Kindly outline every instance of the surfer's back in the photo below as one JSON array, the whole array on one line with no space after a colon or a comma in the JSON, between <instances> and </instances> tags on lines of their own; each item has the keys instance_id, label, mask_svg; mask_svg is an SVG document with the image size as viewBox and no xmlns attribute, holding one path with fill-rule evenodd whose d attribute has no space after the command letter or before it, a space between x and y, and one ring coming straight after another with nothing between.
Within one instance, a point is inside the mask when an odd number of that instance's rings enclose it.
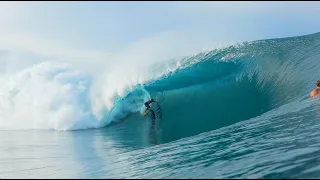
<instances>
[{"instance_id":1,"label":"surfer's back","mask_svg":"<svg viewBox=\"0 0 320 180\"><path fill-rule=\"evenodd\" d=\"M313 98L314 98L320 95L320 80L317 80L316 83L317 88L312 91L311 90L310 97Z\"/></svg>"}]
</instances>

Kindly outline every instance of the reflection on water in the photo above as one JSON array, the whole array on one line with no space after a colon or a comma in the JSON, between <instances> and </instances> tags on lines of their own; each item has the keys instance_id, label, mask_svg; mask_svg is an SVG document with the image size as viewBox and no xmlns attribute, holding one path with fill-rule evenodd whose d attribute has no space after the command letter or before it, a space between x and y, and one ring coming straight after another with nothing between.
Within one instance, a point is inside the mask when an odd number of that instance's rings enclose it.
<instances>
[{"instance_id":1,"label":"reflection on water","mask_svg":"<svg viewBox=\"0 0 320 180\"><path fill-rule=\"evenodd\" d=\"M71 133L58 132L52 131L0 131L0 177L3 178L71 178L78 177L77 169L79 164L72 160L74 155L73 150L70 146L71 140Z\"/></svg>"}]
</instances>

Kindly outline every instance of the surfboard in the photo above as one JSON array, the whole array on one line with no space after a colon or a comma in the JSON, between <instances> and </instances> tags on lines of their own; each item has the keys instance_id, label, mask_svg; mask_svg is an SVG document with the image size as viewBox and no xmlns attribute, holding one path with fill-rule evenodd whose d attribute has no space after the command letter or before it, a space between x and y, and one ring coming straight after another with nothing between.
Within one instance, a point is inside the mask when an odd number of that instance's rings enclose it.
<instances>
[{"instance_id":1,"label":"surfboard","mask_svg":"<svg viewBox=\"0 0 320 180\"><path fill-rule=\"evenodd\" d=\"M148 109L144 106L142 107L140 112L142 116L146 116L149 112L151 108Z\"/></svg>"}]
</instances>

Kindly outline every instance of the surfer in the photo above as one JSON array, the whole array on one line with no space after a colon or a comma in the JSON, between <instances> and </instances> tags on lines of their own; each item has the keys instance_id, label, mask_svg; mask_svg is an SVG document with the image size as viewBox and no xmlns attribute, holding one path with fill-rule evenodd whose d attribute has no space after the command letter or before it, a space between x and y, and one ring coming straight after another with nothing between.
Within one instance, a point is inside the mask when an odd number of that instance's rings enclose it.
<instances>
[{"instance_id":1,"label":"surfer","mask_svg":"<svg viewBox=\"0 0 320 180\"><path fill-rule=\"evenodd\" d=\"M315 97L320 95L320 80L317 80L316 83L317 88L312 91L311 90L310 96L311 98L315 98Z\"/></svg>"},{"instance_id":2,"label":"surfer","mask_svg":"<svg viewBox=\"0 0 320 180\"><path fill-rule=\"evenodd\" d=\"M157 101L153 100L155 99L150 99L152 100L147 100L149 101L145 102L145 106L147 107L147 111L150 107L150 104Z\"/></svg>"}]
</instances>

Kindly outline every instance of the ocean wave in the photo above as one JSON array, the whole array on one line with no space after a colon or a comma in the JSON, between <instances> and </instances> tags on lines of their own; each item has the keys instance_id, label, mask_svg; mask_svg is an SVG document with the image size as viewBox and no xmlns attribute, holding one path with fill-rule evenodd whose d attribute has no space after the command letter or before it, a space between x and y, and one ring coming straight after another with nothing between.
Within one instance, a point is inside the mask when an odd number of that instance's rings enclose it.
<instances>
[{"instance_id":1,"label":"ocean wave","mask_svg":"<svg viewBox=\"0 0 320 180\"><path fill-rule=\"evenodd\" d=\"M320 45L320 34L315 34L306 36L248 42L196 54L196 55L155 64L146 67L123 72L119 66L113 71L107 72L99 79L92 79L89 75L78 72L68 66L54 62L44 62L22 71L8 78L3 79L0 91L0 129L43 129L70 130L96 128L104 127L118 121L122 120L131 114L138 113L146 100L153 98L157 100L162 108L163 134L165 141L176 139L215 129L255 117L281 106L297 100L306 99L316 80L320 75L317 61L320 57L319 53Z\"/></svg>"}]
</instances>

